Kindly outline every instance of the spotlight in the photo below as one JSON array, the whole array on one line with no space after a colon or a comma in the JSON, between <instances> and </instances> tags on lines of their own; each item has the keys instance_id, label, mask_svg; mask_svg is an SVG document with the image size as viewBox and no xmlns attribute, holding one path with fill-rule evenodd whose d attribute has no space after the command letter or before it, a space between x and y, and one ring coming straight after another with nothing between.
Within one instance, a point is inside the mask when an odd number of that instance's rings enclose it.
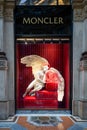
<instances>
[{"instance_id":1,"label":"spotlight","mask_svg":"<svg viewBox=\"0 0 87 130\"><path fill-rule=\"evenodd\" d=\"M50 44L53 44L53 40L52 38Z\"/></svg>"},{"instance_id":2,"label":"spotlight","mask_svg":"<svg viewBox=\"0 0 87 130\"><path fill-rule=\"evenodd\" d=\"M25 39L25 43L27 46L28 42L27 44L27 39Z\"/></svg>"},{"instance_id":3,"label":"spotlight","mask_svg":"<svg viewBox=\"0 0 87 130\"><path fill-rule=\"evenodd\" d=\"M45 39L43 39L43 44L45 44Z\"/></svg>"},{"instance_id":4,"label":"spotlight","mask_svg":"<svg viewBox=\"0 0 87 130\"><path fill-rule=\"evenodd\" d=\"M60 38L59 40L59 44L63 43L62 42Z\"/></svg>"}]
</instances>

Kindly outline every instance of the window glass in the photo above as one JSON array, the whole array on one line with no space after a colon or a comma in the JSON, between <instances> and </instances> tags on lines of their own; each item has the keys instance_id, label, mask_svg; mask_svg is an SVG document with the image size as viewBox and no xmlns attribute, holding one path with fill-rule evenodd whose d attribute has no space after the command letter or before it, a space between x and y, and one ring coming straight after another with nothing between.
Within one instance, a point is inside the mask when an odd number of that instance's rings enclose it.
<instances>
[{"instance_id":1,"label":"window glass","mask_svg":"<svg viewBox=\"0 0 87 130\"><path fill-rule=\"evenodd\" d=\"M45 42L43 39L39 39L32 41L32 39L28 40L26 38L26 41L20 40L22 39L21 37L19 41L16 42L16 109L48 109L46 110L55 109L69 109L70 97L70 45L69 41L63 41L62 39L61 43L55 39L53 41L50 39L45 39Z\"/></svg>"},{"instance_id":2,"label":"window glass","mask_svg":"<svg viewBox=\"0 0 87 130\"><path fill-rule=\"evenodd\" d=\"M43 5L69 5L70 4L70 0L16 0L16 5L36 5L34 6Z\"/></svg>"}]
</instances>

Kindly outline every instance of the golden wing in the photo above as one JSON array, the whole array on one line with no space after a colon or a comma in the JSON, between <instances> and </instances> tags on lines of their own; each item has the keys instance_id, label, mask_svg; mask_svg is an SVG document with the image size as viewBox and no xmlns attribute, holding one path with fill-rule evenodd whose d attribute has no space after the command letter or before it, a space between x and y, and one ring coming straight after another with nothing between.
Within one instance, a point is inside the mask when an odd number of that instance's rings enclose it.
<instances>
[{"instance_id":1,"label":"golden wing","mask_svg":"<svg viewBox=\"0 0 87 130\"><path fill-rule=\"evenodd\" d=\"M40 56L36 55L27 55L29 56L22 57L20 63L21 61L21 63L26 65L26 67L32 67L33 74L34 74L38 71L41 70L44 65L48 65L49 63L46 59Z\"/></svg>"}]
</instances>

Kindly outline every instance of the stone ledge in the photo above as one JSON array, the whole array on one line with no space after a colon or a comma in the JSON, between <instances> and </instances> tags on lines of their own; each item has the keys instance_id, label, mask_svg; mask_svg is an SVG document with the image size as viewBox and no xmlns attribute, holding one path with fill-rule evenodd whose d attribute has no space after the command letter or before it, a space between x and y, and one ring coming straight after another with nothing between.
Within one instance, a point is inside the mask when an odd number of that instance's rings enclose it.
<instances>
[{"instance_id":1,"label":"stone ledge","mask_svg":"<svg viewBox=\"0 0 87 130\"><path fill-rule=\"evenodd\" d=\"M72 119L76 122L87 122L87 120L84 120L77 116L71 116Z\"/></svg>"}]
</instances>

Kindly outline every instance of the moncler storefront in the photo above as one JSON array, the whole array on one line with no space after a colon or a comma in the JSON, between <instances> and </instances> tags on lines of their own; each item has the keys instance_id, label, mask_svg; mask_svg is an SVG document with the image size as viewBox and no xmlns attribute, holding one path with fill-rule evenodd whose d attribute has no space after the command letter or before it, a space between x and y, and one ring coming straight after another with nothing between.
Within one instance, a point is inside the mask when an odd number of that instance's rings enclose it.
<instances>
[{"instance_id":1,"label":"moncler storefront","mask_svg":"<svg viewBox=\"0 0 87 130\"><path fill-rule=\"evenodd\" d=\"M87 7L87 1L73 0L72 3L68 0L62 1L64 0L58 0L44 1L32 0L28 2L28 0L23 1L23 0L17 1L13 0L7 1L1 0L0 3L0 64L0 119L7 119L10 115L14 115L18 112L23 111L21 112L32 111L37 111L37 113L45 111L51 111L52 114L54 111L67 112L74 116L78 116L83 119L87 119L87 114L86 110L87 104L87 85L86 87L87 82L86 77L87 79L87 47L86 43L87 39L86 36L87 30L86 26L87 22L86 15Z\"/></svg>"}]
</instances>

